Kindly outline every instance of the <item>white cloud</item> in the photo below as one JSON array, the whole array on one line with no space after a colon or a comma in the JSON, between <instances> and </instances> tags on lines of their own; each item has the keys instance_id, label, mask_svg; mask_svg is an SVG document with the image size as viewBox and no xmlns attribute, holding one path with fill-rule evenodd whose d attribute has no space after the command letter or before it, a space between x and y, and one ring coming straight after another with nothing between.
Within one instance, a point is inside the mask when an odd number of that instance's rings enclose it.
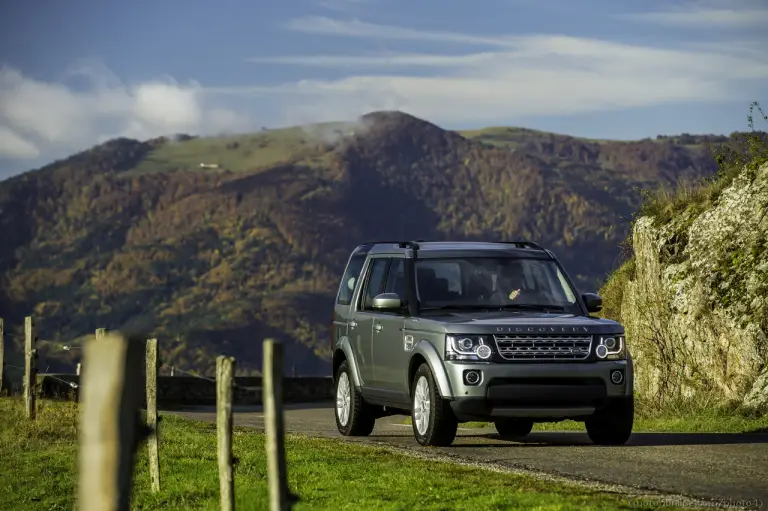
<instances>
[{"instance_id":1,"label":"white cloud","mask_svg":"<svg viewBox=\"0 0 768 511\"><path fill-rule=\"evenodd\" d=\"M357 20L349 21L343 21L321 16L312 16L293 19L284 24L284 28L294 31L316 34L350 37L381 39L425 41L467 44L494 45L504 45L505 38L471 35L454 32L438 31L426 31L398 26L374 24Z\"/></svg>"},{"instance_id":2,"label":"white cloud","mask_svg":"<svg viewBox=\"0 0 768 511\"><path fill-rule=\"evenodd\" d=\"M764 28L768 22L768 4L759 0L710 0L706 1L690 2L676 6L670 6L663 10L651 12L638 12L618 15L616 18L681 28Z\"/></svg>"},{"instance_id":3,"label":"white cloud","mask_svg":"<svg viewBox=\"0 0 768 511\"><path fill-rule=\"evenodd\" d=\"M318 0L317 3L318 6L326 9L338 12L348 12L355 11L373 4L375 0Z\"/></svg>"},{"instance_id":4,"label":"white cloud","mask_svg":"<svg viewBox=\"0 0 768 511\"><path fill-rule=\"evenodd\" d=\"M93 65L72 69L66 76L83 78L88 86L83 92L63 83L43 82L24 75L18 70L5 66L0 69L0 158L35 158L39 156L59 157L91 146L106 139L121 136L143 139L178 133L207 134L239 129L245 126L245 120L237 113L209 104L202 87L198 83L180 84L170 79L158 80L131 85L125 85L105 68Z\"/></svg>"},{"instance_id":5,"label":"white cloud","mask_svg":"<svg viewBox=\"0 0 768 511\"><path fill-rule=\"evenodd\" d=\"M389 38L405 42L432 41L489 47L490 51L434 54L414 53L255 57L250 62L333 68L344 71L347 76L339 79L307 79L274 87L246 87L210 91L234 94L273 94L283 98L286 116L319 121L338 119L340 115L355 116L374 109L374 105L385 104L439 123L511 122L533 116L574 114L621 108L654 106L674 103L753 99L740 96L750 84L768 81L768 57L743 46L734 47L724 44L701 47L688 46L672 48L626 44L612 41L556 35L481 36L445 31L426 31L409 28L317 17L295 20L286 26L290 30L352 38Z\"/></svg>"},{"instance_id":6,"label":"white cloud","mask_svg":"<svg viewBox=\"0 0 768 511\"><path fill-rule=\"evenodd\" d=\"M10 158L17 158L22 159L35 158L40 156L40 152L35 145L4 126L0 126L0 154Z\"/></svg>"}]
</instances>

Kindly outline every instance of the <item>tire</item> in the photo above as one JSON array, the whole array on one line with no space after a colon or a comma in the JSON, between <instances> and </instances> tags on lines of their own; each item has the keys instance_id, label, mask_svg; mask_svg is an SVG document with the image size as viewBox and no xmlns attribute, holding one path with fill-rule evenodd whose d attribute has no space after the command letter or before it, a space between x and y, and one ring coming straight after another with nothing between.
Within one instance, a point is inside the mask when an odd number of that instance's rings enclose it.
<instances>
[{"instance_id":1,"label":"tire","mask_svg":"<svg viewBox=\"0 0 768 511\"><path fill-rule=\"evenodd\" d=\"M430 368L427 364L423 364L416 370L411 389L411 413L413 433L418 443L423 446L450 446L455 438L458 426L458 421L449 404L440 394Z\"/></svg>"},{"instance_id":2,"label":"tire","mask_svg":"<svg viewBox=\"0 0 768 511\"><path fill-rule=\"evenodd\" d=\"M368 436L373 430L375 423L375 417L371 408L355 388L347 360L344 360L338 369L336 375L336 398L335 415L337 427L340 433L345 436Z\"/></svg>"},{"instance_id":3,"label":"tire","mask_svg":"<svg viewBox=\"0 0 768 511\"><path fill-rule=\"evenodd\" d=\"M591 418L585 421L585 425L587 433L592 442L598 445L623 445L628 441L632 433L634 416L634 401L633 396L616 402L611 405L607 408L599 411Z\"/></svg>"},{"instance_id":4,"label":"tire","mask_svg":"<svg viewBox=\"0 0 768 511\"><path fill-rule=\"evenodd\" d=\"M494 420L494 424L499 435L503 438L518 438L523 437L529 434L533 428L534 422L528 419L509 419L506 418Z\"/></svg>"}]
</instances>

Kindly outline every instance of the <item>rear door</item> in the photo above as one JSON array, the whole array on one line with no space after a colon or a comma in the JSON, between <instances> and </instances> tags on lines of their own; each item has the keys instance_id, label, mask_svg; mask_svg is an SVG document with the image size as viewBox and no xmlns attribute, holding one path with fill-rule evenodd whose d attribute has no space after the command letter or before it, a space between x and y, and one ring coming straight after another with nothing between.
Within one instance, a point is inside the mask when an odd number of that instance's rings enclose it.
<instances>
[{"instance_id":1,"label":"rear door","mask_svg":"<svg viewBox=\"0 0 768 511\"><path fill-rule=\"evenodd\" d=\"M382 292L389 262L389 258L371 258L366 266L361 290L356 296L350 312L347 334L355 353L361 378L364 385L369 386L374 384L376 377L372 342L373 324L375 315L370 310L373 298Z\"/></svg>"},{"instance_id":2,"label":"rear door","mask_svg":"<svg viewBox=\"0 0 768 511\"><path fill-rule=\"evenodd\" d=\"M344 273L340 282L335 303L331 327L331 353L335 350L337 344L341 338L348 335L348 326L352 312L352 302L355 294L355 290L360 287L361 275L367 255L367 249L359 249L352 253L346 265Z\"/></svg>"}]
</instances>

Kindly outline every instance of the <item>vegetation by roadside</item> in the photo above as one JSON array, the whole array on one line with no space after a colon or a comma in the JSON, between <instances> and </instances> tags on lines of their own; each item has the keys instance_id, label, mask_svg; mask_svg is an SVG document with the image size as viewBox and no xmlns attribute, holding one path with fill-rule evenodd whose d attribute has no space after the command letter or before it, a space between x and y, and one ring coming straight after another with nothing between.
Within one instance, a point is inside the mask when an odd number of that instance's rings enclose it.
<instances>
[{"instance_id":1,"label":"vegetation by roadside","mask_svg":"<svg viewBox=\"0 0 768 511\"><path fill-rule=\"evenodd\" d=\"M495 509L642 509L637 503L618 496L578 487L558 485L526 476L493 472L482 469L407 457L382 448L363 446L327 439L289 436L286 441L290 489L302 499L295 509ZM75 505L77 454L77 404L41 401L36 422L25 421L20 400L2 398L0 403L0 457L5 467L14 467L0 477L0 509L72 509ZM157 494L150 494L146 450L140 448L134 478L133 509L218 509L218 478L216 468L216 433L214 424L189 421L172 415L163 415L161 425L161 459L162 491ZM267 505L266 463L263 434L237 427L234 437L236 509L265 509Z\"/></svg>"}]
</instances>

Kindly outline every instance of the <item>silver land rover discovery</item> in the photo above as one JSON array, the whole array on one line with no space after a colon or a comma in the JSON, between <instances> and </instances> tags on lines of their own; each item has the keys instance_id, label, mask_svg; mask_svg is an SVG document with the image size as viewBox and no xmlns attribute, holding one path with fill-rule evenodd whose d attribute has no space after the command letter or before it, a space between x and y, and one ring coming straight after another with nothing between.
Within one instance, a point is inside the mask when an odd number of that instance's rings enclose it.
<instances>
[{"instance_id":1,"label":"silver land rover discovery","mask_svg":"<svg viewBox=\"0 0 768 511\"><path fill-rule=\"evenodd\" d=\"M634 415L633 366L621 324L589 315L602 309L602 298L589 292L579 296L569 276L553 253L532 242L423 242L377 241L357 246L349 258L337 293L331 329L337 426L342 435L362 436L371 434L376 418L397 414L411 415L415 439L422 445L443 446L453 443L460 421L491 421L502 438L515 439L528 434L535 423L570 419L584 422L590 439L597 444L624 444L631 435Z\"/></svg>"}]
</instances>

